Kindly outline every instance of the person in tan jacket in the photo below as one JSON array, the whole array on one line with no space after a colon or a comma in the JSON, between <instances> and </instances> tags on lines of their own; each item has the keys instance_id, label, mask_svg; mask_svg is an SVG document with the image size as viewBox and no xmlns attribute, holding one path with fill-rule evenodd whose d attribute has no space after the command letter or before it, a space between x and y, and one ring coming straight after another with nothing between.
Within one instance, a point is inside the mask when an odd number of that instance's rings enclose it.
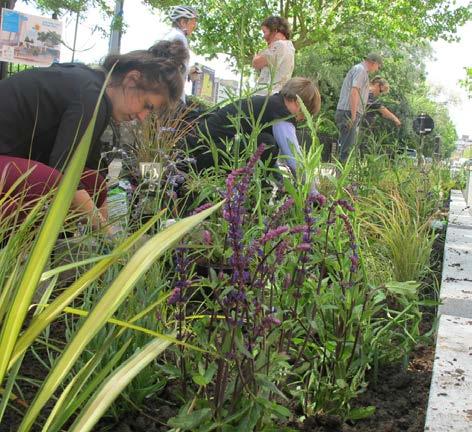
<instances>
[{"instance_id":1,"label":"person in tan jacket","mask_svg":"<svg viewBox=\"0 0 472 432\"><path fill-rule=\"evenodd\" d=\"M252 64L255 69L260 72L257 82L257 90L256 95L271 95L280 91L284 84L291 79L294 67L294 63L295 49L290 38L290 26L287 20L281 17L275 16L270 16L263 21L262 26L263 36L268 45L266 49L258 53L254 56Z\"/></svg>"}]
</instances>

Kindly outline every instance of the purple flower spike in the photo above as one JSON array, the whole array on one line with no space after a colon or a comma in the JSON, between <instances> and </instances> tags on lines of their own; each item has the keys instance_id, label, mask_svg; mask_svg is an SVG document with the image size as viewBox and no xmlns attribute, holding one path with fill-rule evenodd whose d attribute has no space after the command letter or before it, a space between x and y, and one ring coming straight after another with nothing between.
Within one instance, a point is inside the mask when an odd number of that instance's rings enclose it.
<instances>
[{"instance_id":1,"label":"purple flower spike","mask_svg":"<svg viewBox=\"0 0 472 432\"><path fill-rule=\"evenodd\" d=\"M291 228L290 231L293 234L303 233L308 232L306 231L310 229L309 228L307 224L303 224L305 225L298 225Z\"/></svg>"},{"instance_id":2,"label":"purple flower spike","mask_svg":"<svg viewBox=\"0 0 472 432\"><path fill-rule=\"evenodd\" d=\"M179 287L175 287L177 288L174 288L171 294L168 299L168 303L169 305L173 305L182 301L181 290Z\"/></svg>"},{"instance_id":3,"label":"purple flower spike","mask_svg":"<svg viewBox=\"0 0 472 432\"><path fill-rule=\"evenodd\" d=\"M212 235L210 231L206 230L204 230L202 234L203 243L207 245L212 245L213 243Z\"/></svg>"},{"instance_id":4,"label":"purple flower spike","mask_svg":"<svg viewBox=\"0 0 472 432\"><path fill-rule=\"evenodd\" d=\"M336 204L337 204L343 208L348 211L354 212L355 210L352 204L350 204L347 200L343 199L341 199L336 202Z\"/></svg>"},{"instance_id":5,"label":"purple flower spike","mask_svg":"<svg viewBox=\"0 0 472 432\"><path fill-rule=\"evenodd\" d=\"M231 262L233 269L232 283L237 284L241 290L247 282L246 271L248 264L248 255L243 244L243 233L242 228L246 211L245 204L250 181L255 165L266 147L262 143L248 162L247 166L235 170L230 173L226 181L226 190L225 197L226 201L223 210L223 218L229 223L228 238L232 251Z\"/></svg>"},{"instance_id":6,"label":"purple flower spike","mask_svg":"<svg viewBox=\"0 0 472 432\"><path fill-rule=\"evenodd\" d=\"M299 251L308 252L311 250L311 244L309 243L302 243L298 245L297 248Z\"/></svg>"},{"instance_id":7,"label":"purple flower spike","mask_svg":"<svg viewBox=\"0 0 472 432\"><path fill-rule=\"evenodd\" d=\"M313 200L313 202L317 203L319 207L323 207L325 205L326 201L326 197L320 193L316 192L314 195Z\"/></svg>"},{"instance_id":8,"label":"purple flower spike","mask_svg":"<svg viewBox=\"0 0 472 432\"><path fill-rule=\"evenodd\" d=\"M289 231L289 230L288 226L281 226L274 229L270 230L264 235L261 238L259 242L262 245L279 237L283 234Z\"/></svg>"},{"instance_id":9,"label":"purple flower spike","mask_svg":"<svg viewBox=\"0 0 472 432\"><path fill-rule=\"evenodd\" d=\"M266 223L267 227L267 229L274 226L274 224L292 208L295 202L293 198L289 196L286 200L275 213L275 214L270 217Z\"/></svg>"},{"instance_id":10,"label":"purple flower spike","mask_svg":"<svg viewBox=\"0 0 472 432\"><path fill-rule=\"evenodd\" d=\"M355 272L358 270L359 262L359 258L357 254L354 254L350 256L351 266L350 270L352 271L350 272Z\"/></svg>"},{"instance_id":11,"label":"purple flower spike","mask_svg":"<svg viewBox=\"0 0 472 432\"><path fill-rule=\"evenodd\" d=\"M200 213L205 210L211 207L212 205L212 203L207 203L198 207L194 210L193 215Z\"/></svg>"}]
</instances>

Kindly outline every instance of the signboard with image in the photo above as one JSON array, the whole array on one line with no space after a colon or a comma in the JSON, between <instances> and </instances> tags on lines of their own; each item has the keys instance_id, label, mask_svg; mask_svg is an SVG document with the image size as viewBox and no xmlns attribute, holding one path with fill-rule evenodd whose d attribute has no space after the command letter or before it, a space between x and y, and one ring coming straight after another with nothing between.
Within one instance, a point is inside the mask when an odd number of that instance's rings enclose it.
<instances>
[{"instance_id":1,"label":"signboard with image","mask_svg":"<svg viewBox=\"0 0 472 432\"><path fill-rule=\"evenodd\" d=\"M199 65L201 72L199 75L197 80L193 82L192 93L193 95L198 96L210 102L214 102L215 98L215 70L208 67Z\"/></svg>"},{"instance_id":2,"label":"signboard with image","mask_svg":"<svg viewBox=\"0 0 472 432\"><path fill-rule=\"evenodd\" d=\"M60 21L43 17L26 14L21 12L7 9L2 9L2 13L0 25L0 61L4 61L19 64L23 64L31 66L48 66L54 62L59 62L60 58L60 49L62 34L62 24Z\"/></svg>"}]
</instances>

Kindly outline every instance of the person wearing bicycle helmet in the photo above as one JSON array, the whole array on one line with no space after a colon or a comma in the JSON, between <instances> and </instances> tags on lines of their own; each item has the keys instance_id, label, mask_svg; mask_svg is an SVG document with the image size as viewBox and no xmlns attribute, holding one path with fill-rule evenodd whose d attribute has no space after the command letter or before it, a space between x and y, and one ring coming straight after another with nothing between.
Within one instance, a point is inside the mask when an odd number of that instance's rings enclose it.
<instances>
[{"instance_id":1,"label":"person wearing bicycle helmet","mask_svg":"<svg viewBox=\"0 0 472 432\"><path fill-rule=\"evenodd\" d=\"M188 39L197 26L197 14L195 9L189 6L179 5L171 8L169 15L169 18L172 23L172 29L164 36L164 40L172 41L177 40L183 43L189 53L189 46ZM189 68L189 60L187 60L184 71L182 72L182 76L184 83L190 78L194 77L194 74L198 73L198 68L195 67ZM182 92L181 99L184 104L186 103L185 92L185 87Z\"/></svg>"}]
</instances>

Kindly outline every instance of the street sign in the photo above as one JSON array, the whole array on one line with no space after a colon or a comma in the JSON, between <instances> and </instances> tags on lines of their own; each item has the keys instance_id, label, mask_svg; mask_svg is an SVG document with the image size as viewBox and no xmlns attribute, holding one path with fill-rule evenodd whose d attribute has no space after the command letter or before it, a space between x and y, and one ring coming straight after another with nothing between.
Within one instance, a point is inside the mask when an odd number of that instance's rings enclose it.
<instances>
[{"instance_id":1,"label":"street sign","mask_svg":"<svg viewBox=\"0 0 472 432\"><path fill-rule=\"evenodd\" d=\"M413 124L413 129L417 134L422 136L428 134L432 132L434 128L434 121L428 114L422 113L414 119Z\"/></svg>"}]
</instances>

